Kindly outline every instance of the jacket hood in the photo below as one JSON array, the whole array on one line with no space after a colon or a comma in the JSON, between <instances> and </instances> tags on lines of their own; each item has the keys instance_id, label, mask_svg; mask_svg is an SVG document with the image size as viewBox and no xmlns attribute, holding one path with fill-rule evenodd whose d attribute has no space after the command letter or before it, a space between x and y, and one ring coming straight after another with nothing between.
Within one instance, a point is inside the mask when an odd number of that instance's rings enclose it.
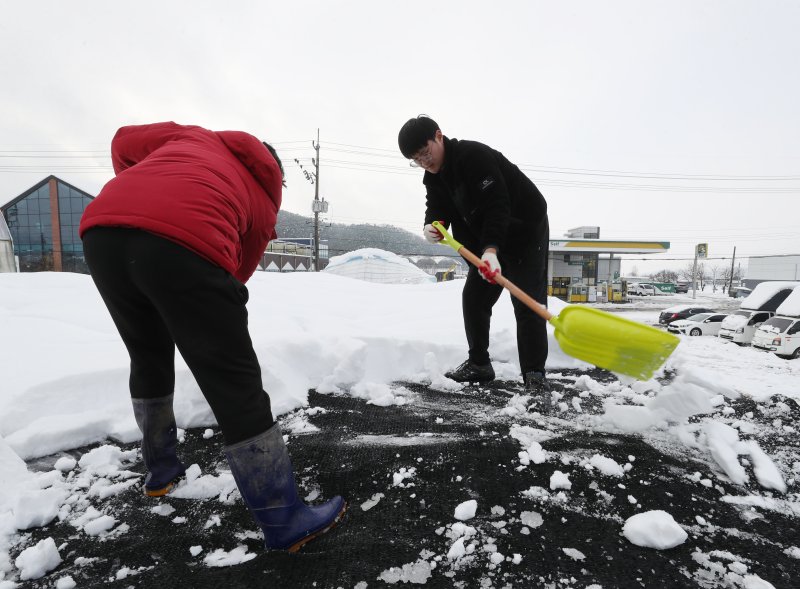
<instances>
[{"instance_id":1,"label":"jacket hood","mask_svg":"<svg viewBox=\"0 0 800 589\"><path fill-rule=\"evenodd\" d=\"M265 191L279 209L282 199L282 177L279 166L267 149L257 138L247 133L236 131L223 131L215 133L225 145L248 170Z\"/></svg>"}]
</instances>

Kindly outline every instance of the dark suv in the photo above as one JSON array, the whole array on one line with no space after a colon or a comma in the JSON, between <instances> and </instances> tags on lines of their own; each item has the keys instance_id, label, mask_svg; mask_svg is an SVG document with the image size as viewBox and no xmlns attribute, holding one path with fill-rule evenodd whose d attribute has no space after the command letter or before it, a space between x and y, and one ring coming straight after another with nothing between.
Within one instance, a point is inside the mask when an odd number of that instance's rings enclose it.
<instances>
[{"instance_id":1,"label":"dark suv","mask_svg":"<svg viewBox=\"0 0 800 589\"><path fill-rule=\"evenodd\" d=\"M676 320L681 319L685 319L693 315L701 313L713 313L714 311L706 307L692 306L679 306L669 308L660 313L659 320L659 324L667 325Z\"/></svg>"}]
</instances>

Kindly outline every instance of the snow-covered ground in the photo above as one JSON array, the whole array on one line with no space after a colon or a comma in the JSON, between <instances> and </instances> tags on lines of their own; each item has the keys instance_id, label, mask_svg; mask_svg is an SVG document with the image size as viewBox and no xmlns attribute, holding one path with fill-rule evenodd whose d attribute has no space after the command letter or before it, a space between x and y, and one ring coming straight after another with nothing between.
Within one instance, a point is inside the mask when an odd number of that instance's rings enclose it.
<instances>
[{"instance_id":1,"label":"snow-covered ground","mask_svg":"<svg viewBox=\"0 0 800 589\"><path fill-rule=\"evenodd\" d=\"M57 587L73 586L56 572L61 559L55 542L43 540L18 554L26 529L46 526L55 520L67 521L87 535L125 534L124 524L90 506L85 497L110 497L138 487L140 478L126 468L139 457L116 446L139 438L128 399L128 356L89 276L70 274L0 274L0 479L0 589L51 573ZM459 307L462 282L409 285L375 284L331 275L257 273L248 285L251 332L275 414L286 414L307 406L308 390L354 395L380 407L413 403L415 396L397 382L423 383L440 390L459 390L443 373L464 359L466 346ZM714 338L685 338L661 371L651 382L634 382L624 378L603 383L586 375L572 379L574 387L602 401L602 411L582 416L580 397L562 403L561 412L577 412L576 423L593 430L642 435L656 445L668 442L708 456L722 479L735 485L756 484L761 492L729 499L800 515L795 477L800 476L800 457L769 455L756 441L752 422L726 420L728 403L746 397L775 413L770 426L774 435L797 436L785 400L800 400L800 364ZM635 298L628 304L601 307L648 324L656 324L659 310L676 304L699 303L721 311L737 308L739 303L719 292ZM632 544L662 549L681 543L686 533L664 508L629 519L619 529ZM490 350L499 379L519 381L513 312L506 294L494 309ZM178 357L175 402L176 417L180 428L214 427L214 420L190 372ZM525 400L516 399L505 410L507 416L521 419L514 436L520 441L520 461L529 468L548 460L535 431L525 423ZM222 497L230 501L239 497L228 473L213 478L192 470L181 493L187 498ZM64 457L45 472L32 472L24 462L102 441L108 442L76 460ZM563 354L550 333L550 372L591 368ZM224 566L249 560L253 554L208 553L206 566ZM529 489L534 497L570 489L566 469L550 480L550 489ZM740 570L730 587L771 587L766 581ZM625 467L599 455L587 464L612 477ZM464 533L453 533L453 560L464 548ZM454 518L461 520L471 510L453 497ZM800 542L785 548L793 559L800 555ZM551 310L557 312L565 304L551 298ZM294 426L314 435L302 419Z\"/></svg>"}]
</instances>

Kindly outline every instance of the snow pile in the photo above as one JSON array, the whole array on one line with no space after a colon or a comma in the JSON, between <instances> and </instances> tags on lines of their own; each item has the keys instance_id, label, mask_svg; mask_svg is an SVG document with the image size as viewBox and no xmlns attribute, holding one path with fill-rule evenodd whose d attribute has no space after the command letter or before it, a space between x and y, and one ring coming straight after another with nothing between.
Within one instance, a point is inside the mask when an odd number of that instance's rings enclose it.
<instances>
[{"instance_id":1,"label":"snow pile","mask_svg":"<svg viewBox=\"0 0 800 589\"><path fill-rule=\"evenodd\" d=\"M410 402L409 392L390 383L401 381L431 383L439 390L458 390L463 386L442 376L463 360L467 349L460 310L462 282L391 285L358 282L325 273L256 273L248 283L251 297L248 306L251 336L261 363L265 390L269 392L274 414L280 415L306 405L308 389L358 395L380 406ZM128 389L129 357L89 276L66 273L0 274L0 310L4 336L0 344L0 372L4 377L0 395L0 435L17 456L30 459L108 439L127 444L140 438L131 409ZM193 377L180 356L176 354L175 415L179 427L213 427L217 424ZM494 308L491 339L495 368L498 374L518 378L515 318L507 293ZM563 354L549 329L550 368L586 366ZM566 304L551 298L550 309L556 314ZM320 303L318 292L325 292L324 304ZM19 352L34 349L36 354Z\"/></svg>"},{"instance_id":2,"label":"snow pile","mask_svg":"<svg viewBox=\"0 0 800 589\"><path fill-rule=\"evenodd\" d=\"M363 248L338 256L332 257L323 272L340 276L359 279L369 282L388 284L411 284L436 283L436 277L426 273L408 260L388 251L372 248Z\"/></svg>"},{"instance_id":3,"label":"snow pile","mask_svg":"<svg viewBox=\"0 0 800 589\"><path fill-rule=\"evenodd\" d=\"M737 398L741 392L754 393L777 393L800 397L800 392L787 381L777 391L768 391L763 372L746 370L747 363L740 365L738 370L732 369L733 379L722 375L713 380L701 355L693 356L690 362L682 362L688 357L681 353L689 345L702 349L716 349L725 344L714 338L698 338L682 342L674 357L667 362L681 366L681 374L665 387L652 382L652 396L637 394L631 389L628 399L636 404L621 405L622 395L610 395L604 402L606 411L594 423L627 433L641 433L654 429L666 430L683 442L698 448L705 448L731 481L739 485L747 484L749 478L739 459L739 455L749 455L754 466L754 473L761 487L786 493L787 487L782 475L772 460L761 448L756 440L740 440L740 432L726 424L713 419L702 419L689 426L688 419L713 413L717 405L724 402L724 397ZM748 355L752 363L752 351L729 345L725 349L735 356L723 361L720 353L720 364L733 366L739 359L738 355ZM774 359L762 354L758 359L773 363ZM647 387L649 383L637 383L631 386ZM795 373L791 366L787 372Z\"/></svg>"}]
</instances>

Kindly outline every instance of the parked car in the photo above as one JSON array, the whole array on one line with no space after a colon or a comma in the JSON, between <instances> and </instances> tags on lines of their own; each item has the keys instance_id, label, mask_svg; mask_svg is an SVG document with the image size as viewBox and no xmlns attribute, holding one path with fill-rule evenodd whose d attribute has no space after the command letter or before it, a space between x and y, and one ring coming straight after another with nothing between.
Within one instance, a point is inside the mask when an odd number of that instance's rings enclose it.
<instances>
[{"instance_id":1,"label":"parked car","mask_svg":"<svg viewBox=\"0 0 800 589\"><path fill-rule=\"evenodd\" d=\"M752 347L760 349L770 351L783 358L800 358L800 317L786 317L776 315L759 326L752 339Z\"/></svg>"},{"instance_id":2,"label":"parked car","mask_svg":"<svg viewBox=\"0 0 800 589\"><path fill-rule=\"evenodd\" d=\"M629 283L627 288L628 294L643 296L654 296L656 293L656 289L652 284L642 283L637 283Z\"/></svg>"},{"instance_id":3,"label":"parked car","mask_svg":"<svg viewBox=\"0 0 800 589\"><path fill-rule=\"evenodd\" d=\"M753 347L770 351L783 358L800 358L800 286L796 286L788 296L776 309L776 315L764 322L755 332L752 342Z\"/></svg>"},{"instance_id":4,"label":"parked car","mask_svg":"<svg viewBox=\"0 0 800 589\"><path fill-rule=\"evenodd\" d=\"M689 289L689 282L684 281L680 281L676 283L675 292L678 293L688 293Z\"/></svg>"},{"instance_id":5,"label":"parked car","mask_svg":"<svg viewBox=\"0 0 800 589\"><path fill-rule=\"evenodd\" d=\"M757 328L763 323L777 314L777 309L800 283L796 282L774 281L768 281L756 285L752 292L742 301L740 310L735 312L724 320L718 335L719 337L741 345L749 345L754 337Z\"/></svg>"},{"instance_id":6,"label":"parked car","mask_svg":"<svg viewBox=\"0 0 800 589\"><path fill-rule=\"evenodd\" d=\"M727 315L723 313L700 313L689 317L686 319L675 320L670 323L667 328L670 332L683 334L691 336L696 336L707 335L716 336L720 329L722 322Z\"/></svg>"},{"instance_id":7,"label":"parked car","mask_svg":"<svg viewBox=\"0 0 800 589\"><path fill-rule=\"evenodd\" d=\"M705 307L690 305L678 305L666 309L660 313L659 320L659 324L667 325L676 320L685 319L691 316L702 313L714 313L714 311Z\"/></svg>"},{"instance_id":8,"label":"parked car","mask_svg":"<svg viewBox=\"0 0 800 589\"><path fill-rule=\"evenodd\" d=\"M751 341L757 328L763 323L776 314L771 311L757 311L746 309L741 309L731 314L723 321L718 334L719 337L741 345L748 345Z\"/></svg>"}]
</instances>

